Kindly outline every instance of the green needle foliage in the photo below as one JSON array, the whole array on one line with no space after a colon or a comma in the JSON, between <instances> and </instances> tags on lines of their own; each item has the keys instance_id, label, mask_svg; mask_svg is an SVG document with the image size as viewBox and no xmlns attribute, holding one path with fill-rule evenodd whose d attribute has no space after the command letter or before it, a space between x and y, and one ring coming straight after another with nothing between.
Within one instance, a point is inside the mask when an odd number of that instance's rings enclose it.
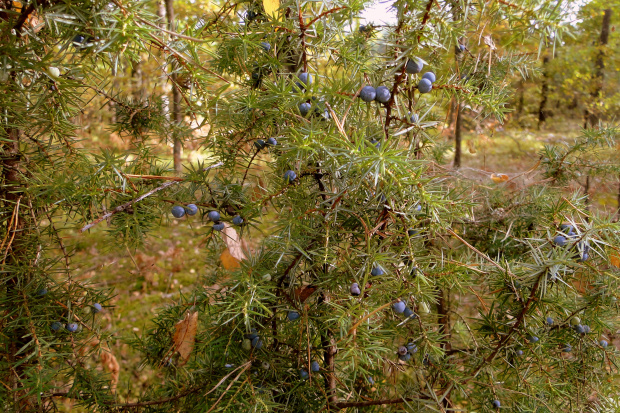
<instances>
[{"instance_id":1,"label":"green needle foliage","mask_svg":"<svg viewBox=\"0 0 620 413\"><path fill-rule=\"evenodd\" d=\"M151 1L0 1L0 12L1 266L0 403L5 411L60 411L69 399L81 411L209 412L254 411L301 412L328 411L496 411L495 399L509 412L614 411L618 394L615 346L603 346L617 328L619 226L609 216L588 211L585 197L567 192L562 185L576 178L575 164L601 175L618 172L617 157L597 165L596 157L616 139L618 129L587 130L571 148L548 147L541 153L544 178L518 177L504 184L470 180L442 164L446 150L435 129L453 96L485 117L504 118L511 95L509 76L530 71L536 56L520 53L520 42L538 40L542 49L562 40L568 4L538 0L488 2L396 1L394 24L358 26L366 2L282 2L277 13L267 13L261 3L222 3L206 16L178 21L175 31L164 31ZM99 324L94 304L106 306L112 294L74 277L73 246L63 242L63 230L100 231L112 248L141 248L152 229L167 221L172 206L198 205L195 225L204 224L206 262L233 254L203 279L205 286L158 312L146 334L129 340L163 379L136 400L125 400L116 393L114 378L94 367L93 357L105 351L109 336ZM130 145L125 153L94 149L84 138L82 113L96 114ZM198 140L206 161L185 164L185 174L175 177L162 144L175 140ZM150 64L154 74L146 96L122 85L122 74ZM184 121L176 122L167 109L163 82L179 90ZM362 101L357 94L366 85L388 87L391 97L384 103ZM427 68L438 76L431 93L422 94L416 87ZM424 61L422 74L406 73L407 59ZM219 211L222 222L209 222L208 212Z\"/></svg>"}]
</instances>

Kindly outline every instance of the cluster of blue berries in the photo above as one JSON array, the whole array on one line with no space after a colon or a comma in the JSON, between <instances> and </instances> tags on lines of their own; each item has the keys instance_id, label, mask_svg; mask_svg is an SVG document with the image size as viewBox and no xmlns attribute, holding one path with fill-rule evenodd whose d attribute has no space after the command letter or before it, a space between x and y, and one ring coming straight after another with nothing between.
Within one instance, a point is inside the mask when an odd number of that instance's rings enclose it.
<instances>
[{"instance_id":1,"label":"cluster of blue berries","mask_svg":"<svg viewBox=\"0 0 620 413\"><path fill-rule=\"evenodd\" d=\"M398 314L402 314L407 318L415 318L418 316L405 304L407 303L399 299L394 303L392 305L392 310Z\"/></svg>"},{"instance_id":2,"label":"cluster of blue berries","mask_svg":"<svg viewBox=\"0 0 620 413\"><path fill-rule=\"evenodd\" d=\"M76 323L68 323L64 326L66 330L72 333L77 331L80 326ZM52 322L50 327L52 331L59 331L64 325L58 321ZM93 303L91 311L96 314L102 311L102 305L99 303ZM42 297L47 295L48 291L46 287L42 287L37 293L37 296Z\"/></svg>"},{"instance_id":3,"label":"cluster of blue berries","mask_svg":"<svg viewBox=\"0 0 620 413\"><path fill-rule=\"evenodd\" d=\"M259 151L263 149L268 146L276 146L278 142L275 138L271 137L266 140L260 139L254 142L254 145L257 149Z\"/></svg>"},{"instance_id":4,"label":"cluster of blue berries","mask_svg":"<svg viewBox=\"0 0 620 413\"><path fill-rule=\"evenodd\" d=\"M376 89L372 86L364 86L361 90L359 94L360 99L365 102L369 102L376 101L382 103L388 103L391 97L391 93L389 89L385 86L378 86Z\"/></svg>"},{"instance_id":5,"label":"cluster of blue berries","mask_svg":"<svg viewBox=\"0 0 620 413\"><path fill-rule=\"evenodd\" d=\"M191 216L195 215L198 211L198 207L194 204L189 204L186 206L177 206L179 205L172 207L172 208L171 212L174 217L179 219L186 215Z\"/></svg>"},{"instance_id":6,"label":"cluster of blue berries","mask_svg":"<svg viewBox=\"0 0 620 413\"><path fill-rule=\"evenodd\" d=\"M181 206L174 206L171 211L172 215L176 218L182 218L186 214L192 216L198 212L198 207L194 204L189 204L185 207ZM219 211L210 211L207 215L208 219L214 222L213 229L217 231L221 231L226 227L222 221L221 223L221 217ZM232 222L235 225L242 225L244 221L242 217L238 215L233 217Z\"/></svg>"},{"instance_id":7,"label":"cluster of blue berries","mask_svg":"<svg viewBox=\"0 0 620 413\"><path fill-rule=\"evenodd\" d=\"M561 224L560 228L567 236L560 234L554 237L553 242L556 246L563 247L567 245L569 239L577 237L577 235L574 231L574 226L567 224ZM589 251L590 247L588 241L581 241L576 247L579 252L579 256L578 261L583 262L588 260L589 256Z\"/></svg>"},{"instance_id":8,"label":"cluster of blue berries","mask_svg":"<svg viewBox=\"0 0 620 413\"><path fill-rule=\"evenodd\" d=\"M405 346L400 346L397 351L397 353L399 360L404 361L406 362L410 360L412 354L416 353L418 350L417 345L413 343L409 343Z\"/></svg>"}]
</instances>

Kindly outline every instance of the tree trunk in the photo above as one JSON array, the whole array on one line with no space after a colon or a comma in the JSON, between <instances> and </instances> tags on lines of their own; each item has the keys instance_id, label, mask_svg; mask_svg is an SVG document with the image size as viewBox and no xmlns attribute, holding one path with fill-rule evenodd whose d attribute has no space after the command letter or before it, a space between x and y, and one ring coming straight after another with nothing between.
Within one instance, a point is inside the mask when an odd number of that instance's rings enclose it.
<instances>
[{"instance_id":1,"label":"tree trunk","mask_svg":"<svg viewBox=\"0 0 620 413\"><path fill-rule=\"evenodd\" d=\"M173 72L171 75L172 84L172 107L173 121L176 125L172 130L176 130L181 124L183 120L181 109L181 95L178 87L177 74ZM178 133L174 133L174 146L173 150L174 168L177 173L182 172L181 155L182 157L182 143ZM174 23L175 17L174 15L173 0L165 0L167 20L168 20L168 28L171 32L175 30Z\"/></svg>"},{"instance_id":2,"label":"tree trunk","mask_svg":"<svg viewBox=\"0 0 620 413\"><path fill-rule=\"evenodd\" d=\"M549 78L548 69L549 56L543 56L543 79L541 91L541 99L539 107L539 114L538 129L539 131L543 123L545 123L547 116L546 106L548 98L548 82Z\"/></svg>"},{"instance_id":3,"label":"tree trunk","mask_svg":"<svg viewBox=\"0 0 620 413\"><path fill-rule=\"evenodd\" d=\"M518 88L518 97L516 111L515 115L517 122L521 117L523 112L524 102L524 80L521 78L518 83L517 90Z\"/></svg>"},{"instance_id":4,"label":"tree trunk","mask_svg":"<svg viewBox=\"0 0 620 413\"><path fill-rule=\"evenodd\" d=\"M599 122L600 116L596 107L599 101L600 101L604 78L604 70L605 46L608 44L609 38L611 15L612 13L611 9L605 9L604 12L601 31L601 35L599 39L599 48L595 62L595 66L596 70L595 75L595 86L591 93L592 99L592 103L595 107L592 112L586 108L585 117L585 127L595 127Z\"/></svg>"},{"instance_id":5,"label":"tree trunk","mask_svg":"<svg viewBox=\"0 0 620 413\"><path fill-rule=\"evenodd\" d=\"M456 118L454 135L455 137L455 145L454 168L461 168L462 148L462 106L460 102L461 101L457 101L456 108Z\"/></svg>"}]
</instances>

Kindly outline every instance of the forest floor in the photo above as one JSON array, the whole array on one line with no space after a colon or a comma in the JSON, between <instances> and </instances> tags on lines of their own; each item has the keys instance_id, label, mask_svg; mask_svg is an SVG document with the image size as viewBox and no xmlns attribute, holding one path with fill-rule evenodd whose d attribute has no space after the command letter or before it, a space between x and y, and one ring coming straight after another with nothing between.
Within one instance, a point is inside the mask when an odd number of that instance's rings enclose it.
<instances>
[{"instance_id":1,"label":"forest floor","mask_svg":"<svg viewBox=\"0 0 620 413\"><path fill-rule=\"evenodd\" d=\"M121 400L134 400L152 384L163 379L163 374L155 369L143 366L139 353L130 347L127 340L144 335L153 325L149 322L161 309L174 303L183 294L189 294L208 279L207 275L220 264L206 259L206 237L210 231L200 224L200 218L175 220L171 215L162 219L162 225L150 233L143 248L137 251L119 250L104 234L106 230L105 223L86 234L81 234L75 229L64 230L65 243L76 247L72 262L75 268L73 277L90 280L98 287L113 289L113 299L107 303L101 315L101 326L115 338L110 343L110 349L120 365L120 377L117 390ZM579 128L559 124L553 126L554 131L503 130L487 131L480 133L466 132L463 148L464 152L461 171L465 175L474 175L479 179L490 179L491 173L503 173L513 176L537 166L543 146L550 143L561 144L563 140L574 139L579 133ZM616 188L607 187L605 183L594 183L595 201L602 210L615 207ZM452 154L448 153L446 160L448 167ZM93 360L98 369L104 368Z\"/></svg>"}]
</instances>

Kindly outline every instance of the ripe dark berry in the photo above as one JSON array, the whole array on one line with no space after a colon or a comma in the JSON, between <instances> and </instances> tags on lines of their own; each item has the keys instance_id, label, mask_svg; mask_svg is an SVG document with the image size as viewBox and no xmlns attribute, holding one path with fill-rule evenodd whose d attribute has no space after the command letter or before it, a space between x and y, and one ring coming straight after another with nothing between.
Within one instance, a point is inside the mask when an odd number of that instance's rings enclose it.
<instances>
[{"instance_id":1,"label":"ripe dark berry","mask_svg":"<svg viewBox=\"0 0 620 413\"><path fill-rule=\"evenodd\" d=\"M409 121L412 123L418 123L419 119L419 115L415 113L414 113L410 115Z\"/></svg>"},{"instance_id":2,"label":"ripe dark berry","mask_svg":"<svg viewBox=\"0 0 620 413\"><path fill-rule=\"evenodd\" d=\"M209 211L208 216L207 214L208 219L214 222L220 221L221 217L219 212L217 211Z\"/></svg>"},{"instance_id":3,"label":"ripe dark berry","mask_svg":"<svg viewBox=\"0 0 620 413\"><path fill-rule=\"evenodd\" d=\"M516 353L518 356L523 356L524 352L521 350L517 350Z\"/></svg>"},{"instance_id":4,"label":"ripe dark berry","mask_svg":"<svg viewBox=\"0 0 620 413\"><path fill-rule=\"evenodd\" d=\"M102 307L100 303L94 303L93 306L93 311L94 313L98 313L102 311Z\"/></svg>"},{"instance_id":5,"label":"ripe dark berry","mask_svg":"<svg viewBox=\"0 0 620 413\"><path fill-rule=\"evenodd\" d=\"M270 51L271 47L270 43L266 42L261 42L260 45L263 50L267 52Z\"/></svg>"},{"instance_id":6,"label":"ripe dark berry","mask_svg":"<svg viewBox=\"0 0 620 413\"><path fill-rule=\"evenodd\" d=\"M197 215L196 214L198 211L198 207L194 204L189 204L185 207L186 213L189 216Z\"/></svg>"},{"instance_id":7,"label":"ripe dark berry","mask_svg":"<svg viewBox=\"0 0 620 413\"><path fill-rule=\"evenodd\" d=\"M553 243L558 246L565 246L567 242L567 238L561 235L557 235L553 240Z\"/></svg>"},{"instance_id":8,"label":"ripe dark berry","mask_svg":"<svg viewBox=\"0 0 620 413\"><path fill-rule=\"evenodd\" d=\"M430 80L425 78L424 78L422 79L421 79L417 86L420 93L429 93L432 89L432 84Z\"/></svg>"},{"instance_id":9,"label":"ripe dark berry","mask_svg":"<svg viewBox=\"0 0 620 413\"><path fill-rule=\"evenodd\" d=\"M300 369L299 373L302 380L306 380L309 376L308 372L304 369Z\"/></svg>"},{"instance_id":10,"label":"ripe dark berry","mask_svg":"<svg viewBox=\"0 0 620 413\"><path fill-rule=\"evenodd\" d=\"M549 325L553 325L554 321L552 317L551 318L550 316L546 318L546 323Z\"/></svg>"},{"instance_id":11,"label":"ripe dark berry","mask_svg":"<svg viewBox=\"0 0 620 413\"><path fill-rule=\"evenodd\" d=\"M269 146L273 146L277 145L277 140L274 138L272 137L267 139L266 144L271 145Z\"/></svg>"},{"instance_id":12,"label":"ripe dark berry","mask_svg":"<svg viewBox=\"0 0 620 413\"><path fill-rule=\"evenodd\" d=\"M70 323L65 326L66 330L70 332L74 332L77 331L78 327L78 324L74 323Z\"/></svg>"},{"instance_id":13,"label":"ripe dark berry","mask_svg":"<svg viewBox=\"0 0 620 413\"><path fill-rule=\"evenodd\" d=\"M608 342L605 340L601 340L599 343L601 347L606 348L608 346Z\"/></svg>"},{"instance_id":14,"label":"ripe dark berry","mask_svg":"<svg viewBox=\"0 0 620 413\"><path fill-rule=\"evenodd\" d=\"M408 59L406 65L406 72L410 74L415 74L420 72L423 68L424 64L420 61L416 59Z\"/></svg>"},{"instance_id":15,"label":"ripe dark berry","mask_svg":"<svg viewBox=\"0 0 620 413\"><path fill-rule=\"evenodd\" d=\"M386 103L390 100L391 94L388 88L384 86L380 86L376 88L376 95L375 100L382 103Z\"/></svg>"},{"instance_id":16,"label":"ripe dark berry","mask_svg":"<svg viewBox=\"0 0 620 413\"><path fill-rule=\"evenodd\" d=\"M411 229L408 229L407 233L409 237L411 237L419 234L419 231L415 229L409 228Z\"/></svg>"},{"instance_id":17,"label":"ripe dark berry","mask_svg":"<svg viewBox=\"0 0 620 413\"><path fill-rule=\"evenodd\" d=\"M408 351L407 347L403 346L400 346L398 349L398 354L400 355L404 355L408 353Z\"/></svg>"},{"instance_id":18,"label":"ripe dark berry","mask_svg":"<svg viewBox=\"0 0 620 413\"><path fill-rule=\"evenodd\" d=\"M407 318L411 318L409 317L415 318L417 317L414 312L410 308L406 307L403 312L403 315Z\"/></svg>"},{"instance_id":19,"label":"ripe dark berry","mask_svg":"<svg viewBox=\"0 0 620 413\"><path fill-rule=\"evenodd\" d=\"M38 291L37 295L43 297L41 296L45 296L48 292L47 288L44 287L42 288Z\"/></svg>"},{"instance_id":20,"label":"ripe dark berry","mask_svg":"<svg viewBox=\"0 0 620 413\"><path fill-rule=\"evenodd\" d=\"M374 87L370 86L364 86L360 92L359 97L359 98L365 102L370 102L376 99L376 90Z\"/></svg>"},{"instance_id":21,"label":"ripe dark berry","mask_svg":"<svg viewBox=\"0 0 620 413\"><path fill-rule=\"evenodd\" d=\"M539 338L535 336L530 336L527 338L530 343L535 343L539 341Z\"/></svg>"},{"instance_id":22,"label":"ripe dark berry","mask_svg":"<svg viewBox=\"0 0 620 413\"><path fill-rule=\"evenodd\" d=\"M314 372L318 372L320 370L320 366L318 362L316 361L312 361L311 364L311 371Z\"/></svg>"},{"instance_id":23,"label":"ripe dark berry","mask_svg":"<svg viewBox=\"0 0 620 413\"><path fill-rule=\"evenodd\" d=\"M405 362L410 360L411 356L411 354L407 353L403 355L400 355L398 356L400 360L405 361Z\"/></svg>"},{"instance_id":24,"label":"ripe dark berry","mask_svg":"<svg viewBox=\"0 0 620 413\"><path fill-rule=\"evenodd\" d=\"M374 145L377 150L379 150L381 145L381 142L378 141L373 139L373 140L370 141L371 144Z\"/></svg>"},{"instance_id":25,"label":"ripe dark berry","mask_svg":"<svg viewBox=\"0 0 620 413\"><path fill-rule=\"evenodd\" d=\"M245 338L252 340L257 337L258 337L258 334L256 329L252 328L250 333L244 335Z\"/></svg>"},{"instance_id":26,"label":"ripe dark berry","mask_svg":"<svg viewBox=\"0 0 620 413\"><path fill-rule=\"evenodd\" d=\"M182 218L185 214L186 213L185 208L184 208L181 206L174 206L171 211L172 215L176 218Z\"/></svg>"},{"instance_id":27,"label":"ripe dark berry","mask_svg":"<svg viewBox=\"0 0 620 413\"><path fill-rule=\"evenodd\" d=\"M397 302L392 304L392 307L395 312L400 314L404 312L406 308L406 306L405 302L401 301L399 301Z\"/></svg>"},{"instance_id":28,"label":"ripe dark berry","mask_svg":"<svg viewBox=\"0 0 620 413\"><path fill-rule=\"evenodd\" d=\"M570 344L566 344L566 345L563 349L562 351L568 353L572 352L572 346Z\"/></svg>"},{"instance_id":29,"label":"ripe dark berry","mask_svg":"<svg viewBox=\"0 0 620 413\"><path fill-rule=\"evenodd\" d=\"M258 140L254 142L254 146L259 150L263 149L266 145L265 141L261 139L258 139Z\"/></svg>"},{"instance_id":30,"label":"ripe dark berry","mask_svg":"<svg viewBox=\"0 0 620 413\"><path fill-rule=\"evenodd\" d=\"M237 215L233 217L232 222L235 225L239 225L243 224L244 221L243 218L238 215Z\"/></svg>"},{"instance_id":31,"label":"ripe dark berry","mask_svg":"<svg viewBox=\"0 0 620 413\"><path fill-rule=\"evenodd\" d=\"M61 323L56 321L51 324L51 328L53 331L57 331L61 329L62 325Z\"/></svg>"},{"instance_id":32,"label":"ripe dark berry","mask_svg":"<svg viewBox=\"0 0 620 413\"><path fill-rule=\"evenodd\" d=\"M359 296L361 293L358 283L353 283L350 288L350 291L353 296Z\"/></svg>"},{"instance_id":33,"label":"ripe dark berry","mask_svg":"<svg viewBox=\"0 0 620 413\"><path fill-rule=\"evenodd\" d=\"M434 83L436 81L436 77L434 73L432 72L426 72L422 77L422 79L427 79L432 83Z\"/></svg>"},{"instance_id":34,"label":"ripe dark berry","mask_svg":"<svg viewBox=\"0 0 620 413\"><path fill-rule=\"evenodd\" d=\"M311 104L306 102L305 103L301 103L299 106L299 110L302 116L305 117L307 116L311 109Z\"/></svg>"},{"instance_id":35,"label":"ripe dark berry","mask_svg":"<svg viewBox=\"0 0 620 413\"><path fill-rule=\"evenodd\" d=\"M291 183L297 178L297 176L295 172L291 170L289 170L285 172L284 177L285 181L290 184Z\"/></svg>"},{"instance_id":36,"label":"ripe dark berry","mask_svg":"<svg viewBox=\"0 0 620 413\"><path fill-rule=\"evenodd\" d=\"M375 266L371 271L371 275L374 276L380 276L385 274L385 273L381 266Z\"/></svg>"},{"instance_id":37,"label":"ripe dark berry","mask_svg":"<svg viewBox=\"0 0 620 413\"><path fill-rule=\"evenodd\" d=\"M261 349L263 345L263 343L260 337L256 336L251 340L251 344L253 348L257 349Z\"/></svg>"},{"instance_id":38,"label":"ripe dark berry","mask_svg":"<svg viewBox=\"0 0 620 413\"><path fill-rule=\"evenodd\" d=\"M412 354L416 353L418 351L417 346L416 344L412 343L408 343L406 347L407 347L408 352Z\"/></svg>"},{"instance_id":39,"label":"ripe dark berry","mask_svg":"<svg viewBox=\"0 0 620 413\"><path fill-rule=\"evenodd\" d=\"M303 72L299 74L298 78L303 82L305 86L309 86L312 84L313 78L312 80L312 75L306 72Z\"/></svg>"},{"instance_id":40,"label":"ripe dark berry","mask_svg":"<svg viewBox=\"0 0 620 413\"><path fill-rule=\"evenodd\" d=\"M218 231L222 231L225 227L224 223L215 223L213 226L213 230Z\"/></svg>"},{"instance_id":41,"label":"ripe dark berry","mask_svg":"<svg viewBox=\"0 0 620 413\"><path fill-rule=\"evenodd\" d=\"M373 385L375 384L374 379L370 376L368 376L367 379L370 384Z\"/></svg>"},{"instance_id":42,"label":"ripe dark berry","mask_svg":"<svg viewBox=\"0 0 620 413\"><path fill-rule=\"evenodd\" d=\"M74 47L78 48L82 46L85 41L85 37L83 35L79 35L79 34L75 36L74 37L72 40Z\"/></svg>"},{"instance_id":43,"label":"ripe dark berry","mask_svg":"<svg viewBox=\"0 0 620 413\"><path fill-rule=\"evenodd\" d=\"M288 320L290 321L294 321L300 318L300 314L298 312L294 311L289 311L287 315Z\"/></svg>"},{"instance_id":44,"label":"ripe dark berry","mask_svg":"<svg viewBox=\"0 0 620 413\"><path fill-rule=\"evenodd\" d=\"M575 326L575 331L579 334L585 334L585 330L583 325L579 324Z\"/></svg>"},{"instance_id":45,"label":"ripe dark berry","mask_svg":"<svg viewBox=\"0 0 620 413\"><path fill-rule=\"evenodd\" d=\"M500 408L501 404L499 400L493 400L492 403L493 407L496 408Z\"/></svg>"}]
</instances>

